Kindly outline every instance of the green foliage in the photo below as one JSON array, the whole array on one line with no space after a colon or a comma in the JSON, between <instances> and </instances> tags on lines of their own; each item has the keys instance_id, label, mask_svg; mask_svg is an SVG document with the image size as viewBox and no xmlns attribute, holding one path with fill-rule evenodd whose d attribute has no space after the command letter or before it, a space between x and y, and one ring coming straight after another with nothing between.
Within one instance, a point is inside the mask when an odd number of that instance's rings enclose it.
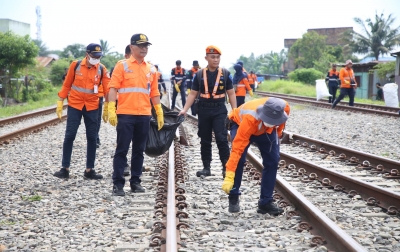
<instances>
[{"instance_id":1,"label":"green foliage","mask_svg":"<svg viewBox=\"0 0 400 252\"><path fill-rule=\"evenodd\" d=\"M384 55L389 53L398 45L400 45L400 26L394 28L390 27L395 23L395 17L392 17L391 13L386 19L383 13L379 14L381 15L376 14L373 21L370 17L364 21L357 17L353 20L362 28L363 32L362 33L358 33L354 31L350 31L344 34L343 40L348 43L353 52L370 55L374 56L377 61L380 55Z\"/></svg>"},{"instance_id":2,"label":"green foliage","mask_svg":"<svg viewBox=\"0 0 400 252\"><path fill-rule=\"evenodd\" d=\"M318 71L325 73L331 68L332 63L337 62L339 62L336 57L328 53L324 53L321 58L317 61L314 62L314 68Z\"/></svg>"},{"instance_id":3,"label":"green foliage","mask_svg":"<svg viewBox=\"0 0 400 252\"><path fill-rule=\"evenodd\" d=\"M113 48L115 47L110 47L110 44L109 46L108 41L100 39L100 45L102 48L103 54L104 56L108 54L112 48Z\"/></svg>"},{"instance_id":4,"label":"green foliage","mask_svg":"<svg viewBox=\"0 0 400 252\"><path fill-rule=\"evenodd\" d=\"M124 55L121 54L116 52L113 52L109 53L105 56L101 58L101 63L105 65L108 70L109 70L113 67L114 67L116 63L120 60L124 58Z\"/></svg>"},{"instance_id":5,"label":"green foliage","mask_svg":"<svg viewBox=\"0 0 400 252\"><path fill-rule=\"evenodd\" d=\"M59 59L53 63L51 67L50 74L49 78L51 83L55 86L59 85L63 83L62 77L65 71L64 69L67 68L69 68L70 62L70 60L68 59Z\"/></svg>"},{"instance_id":6,"label":"green foliage","mask_svg":"<svg viewBox=\"0 0 400 252\"><path fill-rule=\"evenodd\" d=\"M71 44L73 45L69 45L62 51L61 56L63 58L71 58L75 59L82 58L86 56L86 46L85 46L81 44Z\"/></svg>"},{"instance_id":7,"label":"green foliage","mask_svg":"<svg viewBox=\"0 0 400 252\"><path fill-rule=\"evenodd\" d=\"M281 69L283 64L287 61L287 52L283 49L279 53L271 51L271 52L254 58L254 52L248 57L241 55L237 61L241 60L244 64L244 68L249 72L252 70L258 74L283 74ZM231 72L234 72L233 68L230 68Z\"/></svg>"},{"instance_id":8,"label":"green foliage","mask_svg":"<svg viewBox=\"0 0 400 252\"><path fill-rule=\"evenodd\" d=\"M297 40L290 49L289 54L294 60L297 69L300 66L306 68L310 68L314 67L314 62L319 60L322 56L326 48L326 36L319 35L317 32L311 31L303 34L302 38Z\"/></svg>"},{"instance_id":9,"label":"green foliage","mask_svg":"<svg viewBox=\"0 0 400 252\"><path fill-rule=\"evenodd\" d=\"M38 40L33 40L33 41L35 44L39 49L39 56L47 56L49 53L48 47L42 42L44 41Z\"/></svg>"},{"instance_id":10,"label":"green foliage","mask_svg":"<svg viewBox=\"0 0 400 252\"><path fill-rule=\"evenodd\" d=\"M289 79L296 82L301 82L313 85L315 85L315 81L318 79L320 79L325 77L323 73L313 68L309 68L309 69L304 68L302 69L297 69L294 71L288 74Z\"/></svg>"},{"instance_id":11,"label":"green foliage","mask_svg":"<svg viewBox=\"0 0 400 252\"><path fill-rule=\"evenodd\" d=\"M377 73L380 78L387 78L387 75L390 75L395 73L396 62L394 61L392 62L380 63L374 66L373 69L377 69Z\"/></svg>"},{"instance_id":12,"label":"green foliage","mask_svg":"<svg viewBox=\"0 0 400 252\"><path fill-rule=\"evenodd\" d=\"M40 201L42 198L43 197L39 195L36 195L32 196L21 196L23 200L30 201Z\"/></svg>"},{"instance_id":13,"label":"green foliage","mask_svg":"<svg viewBox=\"0 0 400 252\"><path fill-rule=\"evenodd\" d=\"M9 117L9 116L13 116L33 110L40 108L51 106L55 106L57 99L58 101L58 96L57 94L59 90L53 89L47 92L48 95L41 97L43 98L37 101L33 101L33 99L27 103L20 104L17 106L0 107L0 118Z\"/></svg>"}]
</instances>

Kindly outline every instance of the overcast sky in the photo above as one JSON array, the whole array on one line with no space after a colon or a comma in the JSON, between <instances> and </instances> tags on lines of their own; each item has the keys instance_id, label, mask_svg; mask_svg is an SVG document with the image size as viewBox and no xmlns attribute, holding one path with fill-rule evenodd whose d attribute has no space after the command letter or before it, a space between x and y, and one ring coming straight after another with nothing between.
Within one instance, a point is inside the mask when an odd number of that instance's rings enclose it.
<instances>
[{"instance_id":1,"label":"overcast sky","mask_svg":"<svg viewBox=\"0 0 400 252\"><path fill-rule=\"evenodd\" d=\"M352 27L357 31L361 31L352 18L358 17L364 20L369 17L373 18L376 13L393 14L396 18L395 27L400 26L400 0L275 0L218 0L187 1L179 0L96 0L0 0L0 18L7 18L31 24L31 36L36 39L36 5L41 7L42 40L50 50L61 50L72 43L88 44L93 42L98 43L100 39L108 41L115 51L122 53L134 33L145 33L152 44L147 59L160 65L161 70L168 71L174 66L177 59L181 59L183 67L190 68L193 60L199 60L201 66L205 66L205 48L209 45L217 45L222 51L221 66L230 67L240 55L248 56L253 52L256 56L273 51L279 52L284 47L284 38L299 38L310 28Z\"/></svg>"}]
</instances>

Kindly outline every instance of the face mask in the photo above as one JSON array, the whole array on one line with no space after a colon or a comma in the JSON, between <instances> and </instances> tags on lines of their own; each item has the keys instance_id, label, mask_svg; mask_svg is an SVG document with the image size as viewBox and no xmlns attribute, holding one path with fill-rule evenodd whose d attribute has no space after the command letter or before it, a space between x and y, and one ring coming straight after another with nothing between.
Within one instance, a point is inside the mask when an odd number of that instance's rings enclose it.
<instances>
[{"instance_id":1,"label":"face mask","mask_svg":"<svg viewBox=\"0 0 400 252\"><path fill-rule=\"evenodd\" d=\"M272 128L273 127L275 127L275 125L271 125L264 122L263 121L264 126Z\"/></svg>"},{"instance_id":2,"label":"face mask","mask_svg":"<svg viewBox=\"0 0 400 252\"><path fill-rule=\"evenodd\" d=\"M89 57L89 63L92 65L96 65L100 63L100 59L97 59Z\"/></svg>"}]
</instances>

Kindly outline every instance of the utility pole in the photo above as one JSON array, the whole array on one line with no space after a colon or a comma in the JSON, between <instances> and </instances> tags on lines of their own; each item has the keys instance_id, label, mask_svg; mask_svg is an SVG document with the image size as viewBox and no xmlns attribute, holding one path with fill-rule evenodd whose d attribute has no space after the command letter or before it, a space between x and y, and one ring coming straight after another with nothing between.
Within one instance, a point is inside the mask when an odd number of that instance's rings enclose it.
<instances>
[{"instance_id":1,"label":"utility pole","mask_svg":"<svg viewBox=\"0 0 400 252\"><path fill-rule=\"evenodd\" d=\"M37 27L37 31L36 36L37 34L37 40L40 41L41 41L41 11L40 6L37 6L36 9L37 21L36 25Z\"/></svg>"}]
</instances>

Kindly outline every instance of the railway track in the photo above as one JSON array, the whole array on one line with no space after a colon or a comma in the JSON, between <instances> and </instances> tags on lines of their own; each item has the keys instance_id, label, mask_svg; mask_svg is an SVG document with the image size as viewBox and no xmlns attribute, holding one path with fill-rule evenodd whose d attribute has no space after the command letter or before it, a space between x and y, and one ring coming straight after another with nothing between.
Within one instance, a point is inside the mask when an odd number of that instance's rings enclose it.
<instances>
[{"instance_id":1,"label":"railway track","mask_svg":"<svg viewBox=\"0 0 400 252\"><path fill-rule=\"evenodd\" d=\"M0 127L2 127L8 124L11 124L16 122L25 120L30 118L53 113L54 114L56 109L55 105L54 107L41 110L24 114L16 116L0 119ZM66 109L68 105L64 105L62 109Z\"/></svg>"},{"instance_id":2,"label":"railway track","mask_svg":"<svg viewBox=\"0 0 400 252\"><path fill-rule=\"evenodd\" d=\"M341 101L335 108L335 110L342 110L361 113L365 113L383 115L394 117L398 117L400 116L399 112L400 108L396 107L389 107L377 105L355 103L353 107L345 105L349 103ZM298 96L283 94L268 92L256 91L257 94L261 96L271 96L284 99L291 102L302 104L306 104L323 108L331 109L332 104L328 103L327 100L316 101L316 99L311 97Z\"/></svg>"}]
</instances>

